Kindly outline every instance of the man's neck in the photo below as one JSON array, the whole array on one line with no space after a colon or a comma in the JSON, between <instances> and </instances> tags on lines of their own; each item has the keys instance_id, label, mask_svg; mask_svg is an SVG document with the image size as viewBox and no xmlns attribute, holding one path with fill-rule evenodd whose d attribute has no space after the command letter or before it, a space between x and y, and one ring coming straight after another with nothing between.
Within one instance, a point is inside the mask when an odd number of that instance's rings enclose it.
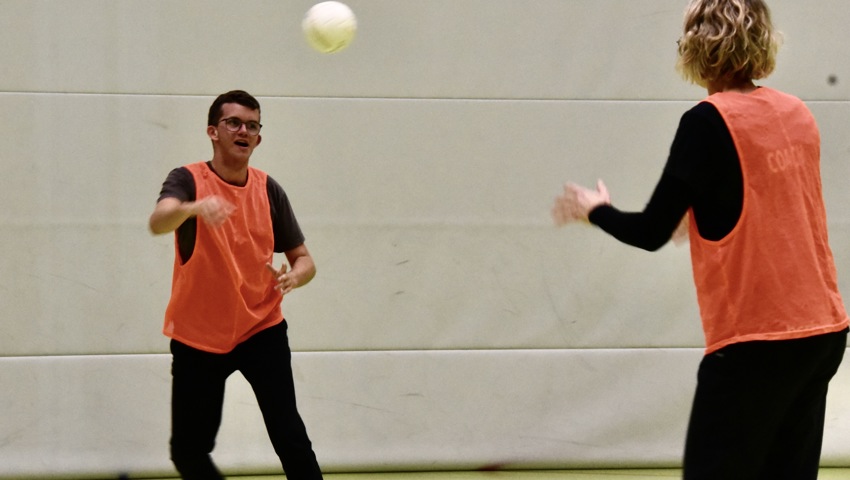
<instances>
[{"instance_id":1,"label":"man's neck","mask_svg":"<svg viewBox=\"0 0 850 480\"><path fill-rule=\"evenodd\" d=\"M247 163L244 164L234 165L218 157L213 157L209 164L211 168L221 179L230 184L234 185L243 186L247 183L248 173L248 167Z\"/></svg>"}]
</instances>

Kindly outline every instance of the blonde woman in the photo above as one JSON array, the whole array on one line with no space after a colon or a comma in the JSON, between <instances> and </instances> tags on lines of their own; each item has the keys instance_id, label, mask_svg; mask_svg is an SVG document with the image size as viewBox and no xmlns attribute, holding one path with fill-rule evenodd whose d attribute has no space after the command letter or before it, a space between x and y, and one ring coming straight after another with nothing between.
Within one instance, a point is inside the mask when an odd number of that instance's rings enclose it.
<instances>
[{"instance_id":1,"label":"blonde woman","mask_svg":"<svg viewBox=\"0 0 850 480\"><path fill-rule=\"evenodd\" d=\"M696 290L706 342L705 355L700 365L684 454L684 480L709 479L817 479L828 384L840 364L846 345L848 319L837 285L837 275L828 241L820 178L820 139L815 120L805 105L796 97L753 83L773 72L779 42L766 5L762 0L692 0L686 10L677 66L685 79L707 88L708 97L683 115L660 180L643 212L622 212L613 207L603 182L591 190L568 182L551 212L557 224L587 220L624 243L653 251L668 242L682 220L686 219Z\"/></svg>"}]
</instances>

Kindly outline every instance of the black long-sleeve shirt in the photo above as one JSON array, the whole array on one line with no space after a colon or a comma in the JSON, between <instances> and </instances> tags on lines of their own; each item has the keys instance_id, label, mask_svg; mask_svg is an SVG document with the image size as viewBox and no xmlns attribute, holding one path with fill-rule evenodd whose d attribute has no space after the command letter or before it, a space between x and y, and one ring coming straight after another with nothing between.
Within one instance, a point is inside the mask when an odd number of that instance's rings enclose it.
<instances>
[{"instance_id":1,"label":"black long-sleeve shirt","mask_svg":"<svg viewBox=\"0 0 850 480\"><path fill-rule=\"evenodd\" d=\"M729 130L717 109L711 103L701 102L685 113L681 118L666 165L650 199L642 212L623 212L610 205L597 207L589 215L589 221L624 243L650 251L657 250L667 242L689 208L693 208L700 237L711 240L721 240L735 227L741 214L743 202L743 178L739 157Z\"/></svg>"}]
</instances>

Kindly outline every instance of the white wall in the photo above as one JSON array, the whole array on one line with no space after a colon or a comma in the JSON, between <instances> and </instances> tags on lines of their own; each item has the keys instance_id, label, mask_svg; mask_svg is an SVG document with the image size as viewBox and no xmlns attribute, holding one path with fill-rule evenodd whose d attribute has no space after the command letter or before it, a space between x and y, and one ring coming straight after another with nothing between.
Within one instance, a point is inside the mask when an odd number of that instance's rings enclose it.
<instances>
[{"instance_id":1,"label":"white wall","mask_svg":"<svg viewBox=\"0 0 850 480\"><path fill-rule=\"evenodd\" d=\"M679 116L704 93L680 80L673 68L684 0L349 0L361 27L351 48L329 57L310 50L300 35L300 19L312 1L102 0L47 1L1 0L0 5L0 126L0 196L0 302L5 335L0 336L0 477L173 472L168 457L170 377L166 338L159 333L170 286L172 238L149 236L145 225L167 171L175 166L208 158L212 152L204 132L207 108L217 94L236 87L258 95L263 107L263 142L251 161L274 176L290 195L320 272L313 282L286 299L299 402L321 463L327 471L507 467L678 466L702 342L686 248L668 246L653 255L621 245L590 227L552 228L547 212L563 181L605 179L619 207L641 209L660 174ZM850 192L847 188L850 116L846 2L773 0L774 19L786 37L777 72L766 83L807 99L822 128L824 188L842 291L850 296ZM277 467L250 390L238 374L230 380L216 459L227 472L270 472ZM850 463L850 367L844 367L832 385L823 463Z\"/></svg>"}]
</instances>

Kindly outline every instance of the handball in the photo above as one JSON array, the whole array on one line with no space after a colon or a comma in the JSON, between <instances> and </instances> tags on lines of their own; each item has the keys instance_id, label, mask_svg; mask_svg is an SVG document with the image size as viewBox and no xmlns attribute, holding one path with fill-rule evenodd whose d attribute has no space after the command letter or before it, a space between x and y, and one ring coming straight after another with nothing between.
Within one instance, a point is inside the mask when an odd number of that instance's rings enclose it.
<instances>
[{"instance_id":1,"label":"handball","mask_svg":"<svg viewBox=\"0 0 850 480\"><path fill-rule=\"evenodd\" d=\"M333 1L326 1L316 4L308 10L302 22L302 26L307 42L316 50L322 53L335 53L347 47L353 40L357 27L356 17L350 8L341 2Z\"/></svg>"}]
</instances>

